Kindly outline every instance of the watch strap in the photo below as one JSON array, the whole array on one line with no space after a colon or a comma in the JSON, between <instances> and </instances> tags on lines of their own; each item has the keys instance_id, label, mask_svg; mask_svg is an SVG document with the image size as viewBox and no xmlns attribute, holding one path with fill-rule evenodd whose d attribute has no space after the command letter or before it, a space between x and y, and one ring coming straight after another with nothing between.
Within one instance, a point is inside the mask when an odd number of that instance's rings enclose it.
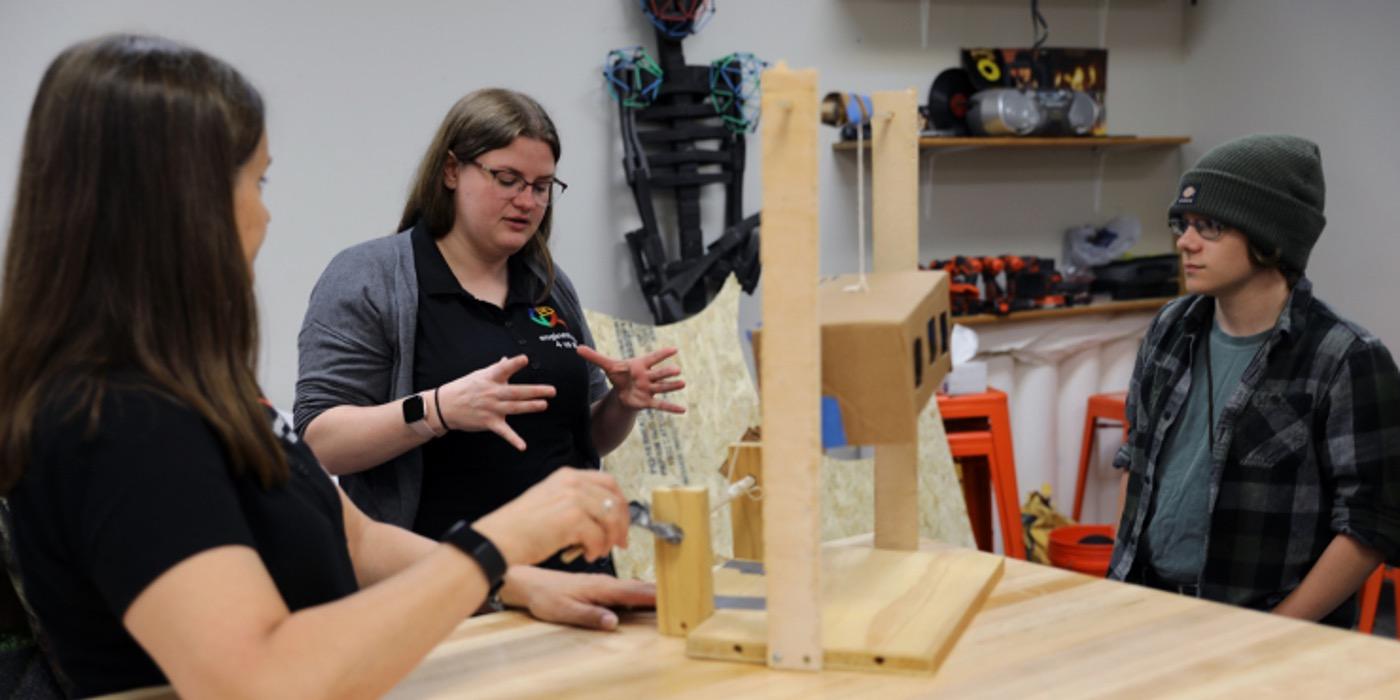
<instances>
[{"instance_id":1,"label":"watch strap","mask_svg":"<svg viewBox=\"0 0 1400 700\"><path fill-rule=\"evenodd\" d=\"M415 433L421 437L428 438L433 438L438 436L431 426L425 419L407 424Z\"/></svg>"},{"instance_id":2,"label":"watch strap","mask_svg":"<svg viewBox=\"0 0 1400 700\"><path fill-rule=\"evenodd\" d=\"M490 594L496 594L503 583L508 566L502 554L492 542L471 527L464 519L451 527L443 537L443 541L454 546L474 560L482 570L487 579Z\"/></svg>"}]
</instances>

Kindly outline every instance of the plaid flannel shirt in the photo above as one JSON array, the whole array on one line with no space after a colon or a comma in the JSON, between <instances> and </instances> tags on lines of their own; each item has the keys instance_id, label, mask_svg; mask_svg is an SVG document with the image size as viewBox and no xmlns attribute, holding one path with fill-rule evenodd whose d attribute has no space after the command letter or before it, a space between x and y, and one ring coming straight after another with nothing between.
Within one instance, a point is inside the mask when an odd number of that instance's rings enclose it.
<instances>
[{"instance_id":1,"label":"plaid flannel shirt","mask_svg":"<svg viewBox=\"0 0 1400 700\"><path fill-rule=\"evenodd\" d=\"M1313 297L1308 279L1297 282L1279 319L1220 412L1216 425L1208 498L1210 520L1203 568L1197 582L1200 597L1258 609L1270 610L1298 586L1336 534L1344 533L1381 553L1388 564L1400 564L1400 373L1383 343ZM1215 308L1212 298L1192 295L1171 302L1154 319L1141 346L1127 398L1130 438L1115 458L1115 467L1129 469L1128 488L1108 577L1123 581L1146 563L1137 561L1157 481L1156 473L1164 443L1191 390L1190 364L1196 343L1207 342Z\"/></svg>"}]
</instances>

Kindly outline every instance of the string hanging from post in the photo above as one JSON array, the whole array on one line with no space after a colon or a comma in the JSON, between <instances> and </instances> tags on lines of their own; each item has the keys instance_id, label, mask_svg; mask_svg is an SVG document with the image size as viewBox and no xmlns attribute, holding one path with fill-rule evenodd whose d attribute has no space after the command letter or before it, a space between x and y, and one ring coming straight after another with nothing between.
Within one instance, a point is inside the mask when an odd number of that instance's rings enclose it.
<instances>
[{"instance_id":1,"label":"string hanging from post","mask_svg":"<svg viewBox=\"0 0 1400 700\"><path fill-rule=\"evenodd\" d=\"M843 127L843 135L846 129L853 130L856 142L857 174L857 224L856 229L858 256L858 278L856 283L842 288L846 292L859 292L868 291L866 264L865 167L865 148L864 129L871 124L873 113L873 104L869 96L856 93L832 92L824 97L821 105L820 116L823 123L832 126ZM880 113L883 119L892 119L893 113Z\"/></svg>"},{"instance_id":2,"label":"string hanging from post","mask_svg":"<svg viewBox=\"0 0 1400 700\"><path fill-rule=\"evenodd\" d=\"M864 182L864 127L867 123L874 129L874 121L881 121L882 127L887 127L894 117L893 113L888 111L872 114L866 111L864 101L858 101L862 118L861 123L855 126L857 137L857 170L858 174L857 203L858 275L857 284L846 286L842 291L851 292L861 292L868 291L866 256L866 227L865 204L866 196Z\"/></svg>"},{"instance_id":3,"label":"string hanging from post","mask_svg":"<svg viewBox=\"0 0 1400 700\"><path fill-rule=\"evenodd\" d=\"M867 291L865 239L866 235L865 198L864 133L865 125L870 123L870 115L862 98L856 101L862 118L855 126L857 138L857 225L858 261L858 282L843 289L847 292L858 292Z\"/></svg>"}]
</instances>

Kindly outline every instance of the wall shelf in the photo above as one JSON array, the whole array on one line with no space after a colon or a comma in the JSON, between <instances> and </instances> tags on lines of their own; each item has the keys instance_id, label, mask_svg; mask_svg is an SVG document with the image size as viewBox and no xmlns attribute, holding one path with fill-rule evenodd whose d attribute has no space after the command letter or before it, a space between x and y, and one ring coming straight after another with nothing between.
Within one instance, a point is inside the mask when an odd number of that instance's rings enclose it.
<instances>
[{"instance_id":1,"label":"wall shelf","mask_svg":"<svg viewBox=\"0 0 1400 700\"><path fill-rule=\"evenodd\" d=\"M1146 136L1116 135L1099 137L923 137L919 138L919 150L946 151L980 149L1086 149L1107 148L1117 150L1129 150L1137 148L1174 147L1191 142L1190 136ZM856 141L838 141L832 145L835 151L853 151L857 149ZM868 139L865 143L867 151L870 143Z\"/></svg>"},{"instance_id":2,"label":"wall shelf","mask_svg":"<svg viewBox=\"0 0 1400 700\"><path fill-rule=\"evenodd\" d=\"M953 317L953 323L969 326L995 324L1027 320L1060 318L1085 315L1147 311L1155 311L1177 297L1158 297L1124 301L1112 301L1079 306L1045 309L1035 309L1011 313L1007 315L981 314Z\"/></svg>"}]
</instances>

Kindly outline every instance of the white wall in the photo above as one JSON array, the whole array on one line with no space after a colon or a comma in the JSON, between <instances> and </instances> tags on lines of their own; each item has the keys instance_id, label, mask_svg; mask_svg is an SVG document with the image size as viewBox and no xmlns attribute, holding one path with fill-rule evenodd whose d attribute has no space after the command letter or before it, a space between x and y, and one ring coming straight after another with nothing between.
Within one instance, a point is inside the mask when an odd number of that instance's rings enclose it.
<instances>
[{"instance_id":1,"label":"white wall","mask_svg":"<svg viewBox=\"0 0 1400 700\"><path fill-rule=\"evenodd\" d=\"M1185 125L1196 139L1186 153L1192 161L1214 145L1247 133L1286 132L1308 137L1320 145L1327 184L1326 211L1328 223L1310 259L1308 272L1318 294L1337 310L1375 333L1394 351L1400 348L1400 318L1394 303L1400 296L1400 195L1400 82L1393 73L1400 64L1400 4L1391 0L1336 0L1324 3L1305 0L1204 0L1188 11L1184 35Z\"/></svg>"},{"instance_id":2,"label":"white wall","mask_svg":"<svg viewBox=\"0 0 1400 700\"><path fill-rule=\"evenodd\" d=\"M274 402L289 407L296 373L296 336L309 290L328 259L344 246L393 231L412 169L446 108L461 94L488 84L531 92L551 110L561 131L565 153L558 172L572 187L560 204L554 249L590 307L638 319L647 318L621 235L638 223L620 168L614 108L602 87L599 69L607 50L637 44L652 46L652 32L632 0L451 0L277 2L272 0L0 0L0 211L10 211L20 142L30 102L43 69L62 48L79 39L110 31L148 31L193 43L233 63L264 91L274 163L266 196L274 218L257 270L264 328L263 385ZM1026 0L725 0L705 31L685 43L690 63L702 63L739 49L821 71L821 90L876 90L913 86L922 97L936 72L955 63L960 45L1027 45L1030 27ZM1070 150L1023 154L976 152L925 158L922 255L1023 253L1058 256L1064 227L1132 210L1148 224L1140 252L1165 252L1171 244L1160 221L1181 165L1176 150L1114 153L1105 158L1101 212L1091 210L1099 156ZM1052 45L1097 46L1103 36L1110 51L1109 130L1142 134L1179 134L1206 126L1187 119L1186 99L1203 95L1195 81L1183 81L1183 12L1183 0L1045 0ZM823 268L827 273L854 269L854 156L822 151ZM753 139L746 193L750 211L759 206L759 144ZM1371 225L1355 235L1378 236L1382 228ZM744 318L751 323L758 307L749 303Z\"/></svg>"}]
</instances>

